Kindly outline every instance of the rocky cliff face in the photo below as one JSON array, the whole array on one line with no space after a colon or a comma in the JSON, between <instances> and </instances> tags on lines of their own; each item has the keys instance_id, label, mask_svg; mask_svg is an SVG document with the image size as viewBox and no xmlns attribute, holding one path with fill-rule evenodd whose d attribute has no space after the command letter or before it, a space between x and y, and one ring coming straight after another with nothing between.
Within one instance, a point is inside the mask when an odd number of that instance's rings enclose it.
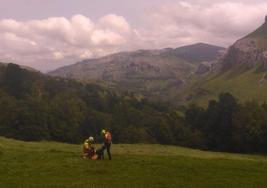
<instances>
[{"instance_id":1,"label":"rocky cliff face","mask_svg":"<svg viewBox=\"0 0 267 188\"><path fill-rule=\"evenodd\" d=\"M252 67L260 65L265 69L263 70L267 70L267 17L266 15L265 22L262 26L252 33L243 38L239 40L229 48L227 53L222 60L223 64L222 68L229 68L234 65L236 65L243 64L249 66L247 67Z\"/></svg>"},{"instance_id":2,"label":"rocky cliff face","mask_svg":"<svg viewBox=\"0 0 267 188\"><path fill-rule=\"evenodd\" d=\"M264 49L258 48L256 41L255 41L252 39L246 38L238 41L228 49L228 53L226 55L223 60L224 62L224 67L228 67L232 65L240 64L244 64L250 66L248 67L252 67L258 64L259 63L263 63L263 64L267 63L266 60L266 52Z\"/></svg>"},{"instance_id":3,"label":"rocky cliff face","mask_svg":"<svg viewBox=\"0 0 267 188\"><path fill-rule=\"evenodd\" d=\"M262 58L263 66L264 70L267 70L267 51L264 51L262 54Z\"/></svg>"}]
</instances>

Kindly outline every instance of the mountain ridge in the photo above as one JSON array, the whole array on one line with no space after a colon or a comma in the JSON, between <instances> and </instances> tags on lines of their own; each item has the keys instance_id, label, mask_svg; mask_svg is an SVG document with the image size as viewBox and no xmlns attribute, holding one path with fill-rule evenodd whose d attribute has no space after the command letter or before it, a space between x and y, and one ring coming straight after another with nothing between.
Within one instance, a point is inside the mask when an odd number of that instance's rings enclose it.
<instances>
[{"instance_id":1,"label":"mountain ridge","mask_svg":"<svg viewBox=\"0 0 267 188\"><path fill-rule=\"evenodd\" d=\"M22 65L16 64L17 65L21 68L26 70L36 72L41 72L31 67ZM0 62L0 66L5 67L9 65L7 64L14 64L12 63L8 63Z\"/></svg>"},{"instance_id":2,"label":"mountain ridge","mask_svg":"<svg viewBox=\"0 0 267 188\"><path fill-rule=\"evenodd\" d=\"M252 67L254 67L258 65L262 66L262 70L267 70L267 17L266 15L265 21L261 26L251 33L242 38L238 40L231 46L229 48L225 56L222 60L222 69L228 69L235 65L241 64L246 65L251 68Z\"/></svg>"},{"instance_id":3,"label":"mountain ridge","mask_svg":"<svg viewBox=\"0 0 267 188\"><path fill-rule=\"evenodd\" d=\"M190 102L199 103L205 106L207 105L210 99L215 99L218 94L222 92L229 92L239 98L242 102L254 100L260 102L267 102L267 75L266 77L267 69L267 15L265 21L259 28L242 38L236 41L233 45L229 47L226 54L219 61L216 65L216 68L211 70L207 70L204 74L195 76L183 91L181 92L180 97L186 103Z\"/></svg>"},{"instance_id":4,"label":"mountain ridge","mask_svg":"<svg viewBox=\"0 0 267 188\"><path fill-rule=\"evenodd\" d=\"M155 99L166 99L173 98L176 92L182 88L192 74L194 74L197 69L200 62L205 61L216 60L224 49L225 48L212 45L201 43L191 45L178 48L168 48L153 50L139 50L131 52L122 52L105 56L101 58L90 59L81 61L73 65L60 68L48 73L50 75L70 78L82 81L83 82L101 82L108 87L139 94L145 97L151 97ZM201 57L198 60L199 48L207 53L202 53ZM193 48L195 50L189 50Z\"/></svg>"}]
</instances>

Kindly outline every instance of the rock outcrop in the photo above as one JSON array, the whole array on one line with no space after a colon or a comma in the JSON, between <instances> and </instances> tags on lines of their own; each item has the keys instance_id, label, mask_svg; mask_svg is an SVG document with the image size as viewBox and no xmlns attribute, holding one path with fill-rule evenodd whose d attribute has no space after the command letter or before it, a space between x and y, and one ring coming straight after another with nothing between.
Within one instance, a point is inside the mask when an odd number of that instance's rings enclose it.
<instances>
[{"instance_id":1,"label":"rock outcrop","mask_svg":"<svg viewBox=\"0 0 267 188\"><path fill-rule=\"evenodd\" d=\"M215 62L201 62L196 71L196 74L204 74L213 70L213 69Z\"/></svg>"},{"instance_id":2,"label":"rock outcrop","mask_svg":"<svg viewBox=\"0 0 267 188\"><path fill-rule=\"evenodd\" d=\"M262 65L265 71L267 68L267 17L266 15L265 22L262 26L252 33L245 37L237 41L236 43L229 47L228 51L224 57L222 59L222 68L225 69L230 68L234 65L236 65L243 64L249 66L247 67L252 67Z\"/></svg>"},{"instance_id":3,"label":"rock outcrop","mask_svg":"<svg viewBox=\"0 0 267 188\"><path fill-rule=\"evenodd\" d=\"M226 68L233 65L240 64L245 64L249 66L250 67L252 67L258 63L259 63L262 61L263 53L264 50L257 47L257 45L255 41L251 39L247 38L245 38L238 41L228 49L228 52L224 58L223 57L224 67Z\"/></svg>"},{"instance_id":4,"label":"rock outcrop","mask_svg":"<svg viewBox=\"0 0 267 188\"><path fill-rule=\"evenodd\" d=\"M267 51L264 51L263 54L262 59L264 70L267 70Z\"/></svg>"}]
</instances>

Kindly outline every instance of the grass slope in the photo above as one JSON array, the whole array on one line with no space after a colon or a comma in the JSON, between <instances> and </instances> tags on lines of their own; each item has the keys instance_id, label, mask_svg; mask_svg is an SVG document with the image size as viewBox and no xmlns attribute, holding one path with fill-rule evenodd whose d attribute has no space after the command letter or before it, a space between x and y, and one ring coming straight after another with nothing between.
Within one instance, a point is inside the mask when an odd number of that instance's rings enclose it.
<instances>
[{"instance_id":1,"label":"grass slope","mask_svg":"<svg viewBox=\"0 0 267 188\"><path fill-rule=\"evenodd\" d=\"M265 23L253 32L244 38L250 38L255 40L259 46L259 47L264 48L266 49L267 47L267 22L265 22Z\"/></svg>"},{"instance_id":2,"label":"grass slope","mask_svg":"<svg viewBox=\"0 0 267 188\"><path fill-rule=\"evenodd\" d=\"M3 138L0 138L0 187L10 188L11 187L19 187L24 188L32 187L36 188L41 187L77 187L81 188L90 187L176 187L221 188L225 187L260 188L266 187L267 183L267 157L261 156L206 152L178 147L155 145L113 145L112 150L114 157L114 161L97 161L83 160L79 157L81 146L49 142L42 142L38 143L17 141Z\"/></svg>"},{"instance_id":3,"label":"grass slope","mask_svg":"<svg viewBox=\"0 0 267 188\"><path fill-rule=\"evenodd\" d=\"M248 69L247 67L237 66L232 69L222 73L215 72L194 78L191 84L189 84L189 87L184 90L183 95L186 96L190 96L188 101L200 104L200 105L205 106L207 105L209 100L217 98L220 93L226 92L230 92L235 96L242 102L254 100L259 102L263 102L267 101L267 76L266 72L262 71L258 68Z\"/></svg>"}]
</instances>

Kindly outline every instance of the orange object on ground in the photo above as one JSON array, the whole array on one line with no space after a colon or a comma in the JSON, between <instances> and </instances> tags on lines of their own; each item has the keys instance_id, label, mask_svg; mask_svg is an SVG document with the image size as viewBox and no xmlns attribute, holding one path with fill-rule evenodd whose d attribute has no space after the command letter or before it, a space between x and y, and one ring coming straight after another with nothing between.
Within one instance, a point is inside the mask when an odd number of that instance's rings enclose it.
<instances>
[{"instance_id":1,"label":"orange object on ground","mask_svg":"<svg viewBox=\"0 0 267 188\"><path fill-rule=\"evenodd\" d=\"M91 159L94 160L98 160L98 155L96 154L92 156Z\"/></svg>"}]
</instances>

